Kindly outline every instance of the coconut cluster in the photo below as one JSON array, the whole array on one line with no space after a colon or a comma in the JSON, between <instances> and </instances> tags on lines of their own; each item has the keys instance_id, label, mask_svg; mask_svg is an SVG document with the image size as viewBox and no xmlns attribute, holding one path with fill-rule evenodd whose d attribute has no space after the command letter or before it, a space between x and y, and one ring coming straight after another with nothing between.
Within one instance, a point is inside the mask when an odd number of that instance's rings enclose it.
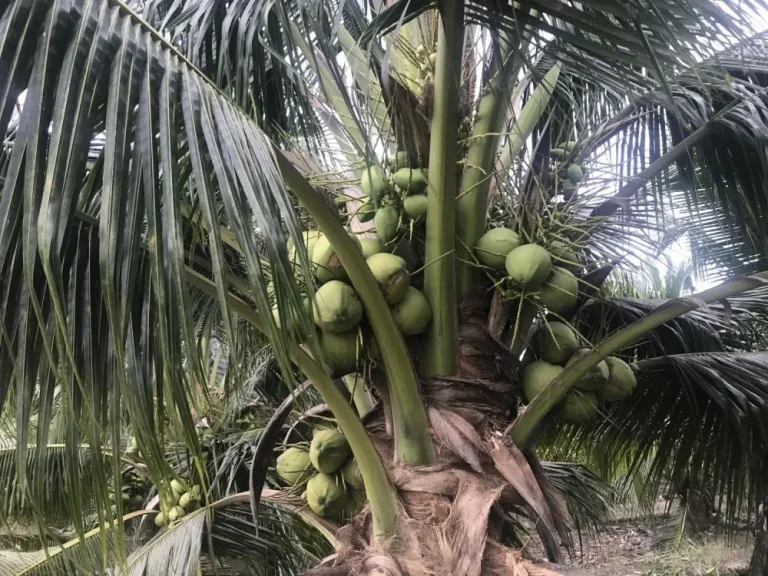
<instances>
[{"instance_id":1,"label":"coconut cluster","mask_svg":"<svg viewBox=\"0 0 768 576\"><path fill-rule=\"evenodd\" d=\"M426 222L428 181L427 169L416 165L418 163L405 151L397 151L388 161L385 169L373 164L364 168L360 181L360 188L365 192L355 216L362 222L374 221L377 236L386 248L390 250L408 227L409 222L413 225L421 225Z\"/></svg>"},{"instance_id":2,"label":"coconut cluster","mask_svg":"<svg viewBox=\"0 0 768 576\"><path fill-rule=\"evenodd\" d=\"M306 301L307 312L311 314L318 330L319 342L325 361L333 374L345 374L355 371L362 352L378 349L372 337L361 339L361 334L368 334L371 330L361 330L366 324L365 312L359 296L351 285L346 271L327 238L322 233L305 233L304 240L317 287L313 302ZM381 290L399 329L406 336L416 335L425 331L432 319L432 311L423 293L411 284L411 276L405 259L386 250L388 244L381 238L366 238L359 240L353 233L349 234L365 258L371 272ZM287 327L275 306L272 313L279 328ZM399 245L390 243L389 248L396 251ZM374 358L379 354L371 352Z\"/></svg>"},{"instance_id":3,"label":"coconut cluster","mask_svg":"<svg viewBox=\"0 0 768 576\"><path fill-rule=\"evenodd\" d=\"M505 227L497 227L486 232L475 244L475 254L480 263L495 271L506 272L506 280L514 294L524 291L550 311L556 314L563 314L575 306L578 296L579 284L572 271L580 266L577 255L569 245L555 239L545 246L531 243L525 243L515 231Z\"/></svg>"},{"instance_id":4,"label":"coconut cluster","mask_svg":"<svg viewBox=\"0 0 768 576\"><path fill-rule=\"evenodd\" d=\"M577 147L576 141L563 141L550 151L550 156L553 162L558 175L558 192L563 195L564 200L568 201L575 197L580 183L586 176L586 172L583 166L577 163L569 161Z\"/></svg>"},{"instance_id":5,"label":"coconut cluster","mask_svg":"<svg viewBox=\"0 0 768 576\"><path fill-rule=\"evenodd\" d=\"M351 449L343 433L335 428L318 428L313 431L313 437L308 449L303 446L291 446L278 456L276 464L276 473L287 485L295 489L306 488L302 494L311 510L323 517L343 519L356 515L362 508L366 500L364 483L356 460L352 456Z\"/></svg>"},{"instance_id":6,"label":"coconut cluster","mask_svg":"<svg viewBox=\"0 0 768 576\"><path fill-rule=\"evenodd\" d=\"M579 378L572 389L560 403L557 409L559 417L565 422L579 424L592 418L599 412L599 404L624 400L632 395L637 385L635 375L631 367L619 357L609 357L595 366ZM522 375L522 385L524 394L528 401L532 401L540 393L567 367L577 362L590 353L590 349L581 347L581 339L571 327L564 323L553 321L540 326L534 337L534 348L538 359L527 366Z\"/></svg>"},{"instance_id":7,"label":"coconut cluster","mask_svg":"<svg viewBox=\"0 0 768 576\"><path fill-rule=\"evenodd\" d=\"M175 479L170 482L170 486L171 497L161 498L161 511L155 518L155 524L161 528L165 527L183 518L186 514L199 508L201 499L201 489L199 485L189 486L183 479Z\"/></svg>"}]
</instances>

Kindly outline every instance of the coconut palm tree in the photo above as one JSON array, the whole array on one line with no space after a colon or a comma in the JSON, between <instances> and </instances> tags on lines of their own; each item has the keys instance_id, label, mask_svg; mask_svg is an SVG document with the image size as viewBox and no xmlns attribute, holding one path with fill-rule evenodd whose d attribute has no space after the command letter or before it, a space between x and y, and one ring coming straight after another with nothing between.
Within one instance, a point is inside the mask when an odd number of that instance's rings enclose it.
<instances>
[{"instance_id":1,"label":"coconut palm tree","mask_svg":"<svg viewBox=\"0 0 768 576\"><path fill-rule=\"evenodd\" d=\"M131 517L97 485L93 499L69 490L66 504L75 519L92 506L98 517L94 531L76 521L77 539L59 551L65 565L119 565L137 575L197 571L201 548L253 549L267 510L293 508L331 540L337 550L315 573L545 574L518 552L526 516L551 561L562 561L570 532L563 500L535 453L536 441L550 429L565 427L575 438L596 427L621 450L626 435L663 431L654 451L663 469L670 462L715 480L716 489L763 498L766 455L762 425L768 406L763 356L735 356L760 340L765 275L742 276L700 293L589 321L591 312L610 309L598 289L616 267L641 265L687 231L696 265L711 276L753 273L763 268L767 106L764 39L749 36L764 3L670 1L617 5L600 2L341 2L12 0L0 12L0 124L7 128L1 159L0 240L1 299L0 402L15 410L16 482L22 494L39 495L26 464L32 439L44 455L55 388L71 416L65 435L64 475L75 482L80 444L109 456L115 493L119 488L124 415L159 497ZM247 494L219 492L194 422L210 392L206 320L213 312L227 354L229 393L243 387L251 349L241 343L244 322L267 338L283 381L297 388L266 421L253 451ZM311 440L306 497L311 513L300 501L304 478L279 493L263 486L293 404L310 385L321 396L334 421ZM153 513L164 531L126 559L123 543L126 521ZM353 455L366 507L335 524L341 502L352 497L354 480L335 472ZM636 373L659 369L674 403L641 387L634 396ZM201 508L189 514L177 510L184 480L201 486ZM700 388L703 404L684 403L669 366ZM169 461L166 443L182 443L191 455L182 475ZM727 300L745 293L746 312L737 315ZM29 426L35 397L42 398L34 429ZM227 510L249 503L252 519ZM350 374L350 392L331 378ZM671 331L679 347L657 345ZM714 339L719 348L700 348L702 336ZM706 396L715 384L724 394Z\"/></svg>"}]
</instances>

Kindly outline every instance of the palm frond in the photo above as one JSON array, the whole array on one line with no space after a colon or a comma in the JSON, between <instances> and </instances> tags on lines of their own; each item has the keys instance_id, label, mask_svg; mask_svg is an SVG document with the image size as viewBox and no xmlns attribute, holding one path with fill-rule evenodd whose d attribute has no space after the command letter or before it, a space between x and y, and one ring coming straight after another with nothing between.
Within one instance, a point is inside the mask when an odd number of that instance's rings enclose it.
<instances>
[{"instance_id":1,"label":"palm frond","mask_svg":"<svg viewBox=\"0 0 768 576\"><path fill-rule=\"evenodd\" d=\"M169 473L162 449L167 418L175 434L200 457L190 406L195 404L193 380L205 384L207 374L198 353L194 311L185 279L189 245L201 245L186 237L181 201L201 206L205 245L211 259L192 259L206 264L220 294L228 293L231 278L220 236L220 222L230 227L247 280L239 284L257 309L270 310L266 284L270 278L278 288L278 306L301 320L305 316L285 245L286 233L299 235L298 222L274 162L272 145L250 119L181 56L176 49L121 4L91 1L30 3L19 0L0 8L0 63L6 71L1 80L0 125L10 127L3 152L0 212L0 270L5 281L0 302L2 341L0 348L0 402L12 396L16 403L16 465L19 489L28 490L27 445L37 443L36 469L44 468L54 389L58 389L70 416L64 437L65 486L80 482L78 446L86 442L96 451L109 446L114 463L118 463L122 411L127 408L141 451L155 481ZM264 315L272 350L287 383L293 378L285 334L276 329L271 314ZM80 490L66 490L72 516L81 517L86 505ZM40 397L36 431L29 428L35 395ZM223 319L231 318L224 298L219 299ZM100 508L106 508L106 489L96 498ZM93 142L99 143L95 162L89 159Z\"/></svg>"},{"instance_id":2,"label":"palm frond","mask_svg":"<svg viewBox=\"0 0 768 576\"><path fill-rule=\"evenodd\" d=\"M573 520L578 532L594 532L598 526L602 525L609 519L612 507L616 502L616 495L612 486L592 472L582 464L570 462L548 461L541 461L542 469L553 486L565 499L569 514Z\"/></svg>"},{"instance_id":3,"label":"palm frond","mask_svg":"<svg viewBox=\"0 0 768 576\"><path fill-rule=\"evenodd\" d=\"M653 358L664 355L697 352L747 351L766 346L766 328L765 299L768 293L765 289L759 289L731 299L726 303L718 303L690 312L650 332L645 339L636 343L623 353L630 359ZM628 323L636 321L664 303L666 299L622 298L597 298L587 301L573 321L589 341L595 343Z\"/></svg>"},{"instance_id":4,"label":"palm frond","mask_svg":"<svg viewBox=\"0 0 768 576\"><path fill-rule=\"evenodd\" d=\"M195 574L200 568L200 553L207 512L207 508L201 508L185 516L176 523L170 526L149 542L131 554L128 558L124 569L119 569L117 573L126 576L148 576L154 574Z\"/></svg>"},{"instance_id":5,"label":"palm frond","mask_svg":"<svg viewBox=\"0 0 768 576\"><path fill-rule=\"evenodd\" d=\"M0 576L74 576L84 573L93 573L94 567L111 568L119 561L121 546L119 530L111 523L102 528L96 528L60 546L49 548L35 552L0 551ZM129 520L144 513L138 512L126 516L123 520Z\"/></svg>"},{"instance_id":6,"label":"palm frond","mask_svg":"<svg viewBox=\"0 0 768 576\"><path fill-rule=\"evenodd\" d=\"M578 430L564 430L560 439L565 447L571 441L587 450L601 453L607 462L628 462L628 482L645 462L650 466L642 472L647 478L645 490L655 497L668 481L678 487L686 477L714 496L716 506L729 522L740 512L754 512L756 504L762 501L768 484L766 473L768 462L768 354L761 352L744 353L715 352L667 355L637 362L638 388L631 401L605 405L603 418Z\"/></svg>"},{"instance_id":7,"label":"palm frond","mask_svg":"<svg viewBox=\"0 0 768 576\"><path fill-rule=\"evenodd\" d=\"M38 448L37 444L28 445L25 450L27 459L26 472L28 482L26 490L19 481L17 466L17 442L12 439L4 440L0 437L0 523L34 519L35 512L43 515L45 526L52 534L71 525L71 511L67 505L66 491L76 489L70 486L65 470L66 446L62 444L51 444ZM77 464L80 476L80 482L77 489L82 493L83 499L89 508L93 508L96 495L92 489L104 469L110 470L110 460L102 454L94 454L90 447L82 445L76 448L78 456ZM92 462L92 458L101 458L105 460L101 467L95 467ZM42 460L43 468L37 468ZM40 489L39 493L32 492Z\"/></svg>"}]
</instances>

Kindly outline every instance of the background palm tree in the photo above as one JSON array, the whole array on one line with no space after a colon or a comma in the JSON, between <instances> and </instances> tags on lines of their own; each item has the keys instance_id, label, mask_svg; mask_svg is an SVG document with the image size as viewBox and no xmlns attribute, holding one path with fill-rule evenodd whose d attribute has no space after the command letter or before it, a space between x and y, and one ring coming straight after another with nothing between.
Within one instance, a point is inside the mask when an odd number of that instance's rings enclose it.
<instances>
[{"instance_id":1,"label":"background palm tree","mask_svg":"<svg viewBox=\"0 0 768 576\"><path fill-rule=\"evenodd\" d=\"M15 409L15 475L19 491L41 502L35 478L44 478L55 389L70 416L64 435L63 473L75 486L81 444L108 458L115 494L122 485L123 424L128 420L165 517L174 501L171 477L203 485L203 505L125 559L123 504L96 481L93 496L70 490L65 504L79 538L58 556L68 567L125 564L132 573L187 573L198 566L201 546L246 557L275 511L295 543L296 510L330 539L338 552L317 571L410 573L501 574L534 570L516 549L522 516L533 520L550 560L559 561L569 540L566 508L534 450L537 438L554 426L578 440L597 433L618 456L631 440L638 462L652 453L659 471L671 467L701 476L718 493L764 499L766 387L763 355L738 356L762 342L763 277L739 278L690 298L626 306L600 297L598 290L615 267L638 267L685 231L692 239L694 263L701 272L746 273L763 269L766 111L763 38L746 38L763 3L661 2L606 7L602 2L519 2L513 6L487 2L285 3L192 1L156 2L17 0L4 7L0 21L0 124L8 126L1 161L3 184L0 208L1 315L0 402ZM345 436L364 480L367 507L341 530L263 486L280 430L292 414L293 396L264 421L250 467L249 494L231 494L238 482L221 484L217 460L197 434L195 418L209 410L211 325L227 351L227 396L247 387L255 328L265 334L286 387L308 378ZM331 375L352 370L329 355L327 332L317 332L305 307L324 278L301 233L319 227L366 313L363 323L345 336L353 365L378 407L363 420ZM554 300L540 285L512 283L474 248L487 227L513 228L520 243L541 246L578 274L578 291ZM423 289L432 319L421 342L391 308L345 225L404 257L412 285ZM564 402L586 398L572 389L604 359L616 354L634 363L641 376L638 393L626 401L601 405L595 423L567 426L555 417ZM555 320L574 325L590 352L568 366L522 409L521 376L536 353L531 333L545 334ZM427 170L426 221L407 207L403 190L388 185L384 198L363 198L359 183L375 169L390 177L386 162ZM719 313L690 311L750 291L738 308L721 302ZM167 454L172 441L189 450L184 466ZM243 460L243 443L233 442L225 462ZM644 373L655 371L663 394L644 384ZM367 202L373 203L375 230L360 217ZM97 529L88 533L82 518L94 509ZM37 476L26 472L32 442ZM277 568L287 573L305 568L298 563ZM250 502L252 519L236 508Z\"/></svg>"}]
</instances>

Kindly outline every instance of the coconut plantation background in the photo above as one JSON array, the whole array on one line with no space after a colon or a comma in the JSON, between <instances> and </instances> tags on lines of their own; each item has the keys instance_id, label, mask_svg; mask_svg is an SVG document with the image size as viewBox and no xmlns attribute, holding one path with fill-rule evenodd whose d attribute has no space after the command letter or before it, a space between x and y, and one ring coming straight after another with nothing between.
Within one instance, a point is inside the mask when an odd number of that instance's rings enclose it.
<instances>
[{"instance_id":1,"label":"coconut plantation background","mask_svg":"<svg viewBox=\"0 0 768 576\"><path fill-rule=\"evenodd\" d=\"M656 0L426 1L6 0L0 8L0 315L0 574L247 574L527 576L590 573L580 562L618 505L640 512L666 502L654 547L706 542L714 525L728 545L746 531L755 535L749 575L768 575L768 355L768 234L768 41L764 1Z\"/></svg>"}]
</instances>

